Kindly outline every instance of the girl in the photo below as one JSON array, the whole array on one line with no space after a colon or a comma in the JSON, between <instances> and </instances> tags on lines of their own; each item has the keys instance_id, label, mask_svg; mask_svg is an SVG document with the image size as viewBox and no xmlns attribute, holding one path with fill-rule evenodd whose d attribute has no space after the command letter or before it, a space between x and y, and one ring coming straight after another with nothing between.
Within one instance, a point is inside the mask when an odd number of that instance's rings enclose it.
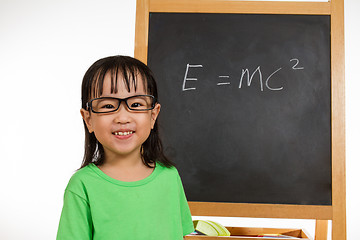
<instances>
[{"instance_id":1,"label":"girl","mask_svg":"<svg viewBox=\"0 0 360 240\"><path fill-rule=\"evenodd\" d=\"M85 153L81 167L71 178L65 191L63 208L58 229L57 240L80 240L84 239L105 240L156 240L177 240L194 231L191 216L179 174L176 169L163 153L161 142L158 135L157 120L161 105L157 102L157 89L155 80L149 68L144 64L134 58L123 56L113 56L98 60L91 66L85 74L82 85L82 106L81 113L85 128Z\"/></svg>"}]
</instances>

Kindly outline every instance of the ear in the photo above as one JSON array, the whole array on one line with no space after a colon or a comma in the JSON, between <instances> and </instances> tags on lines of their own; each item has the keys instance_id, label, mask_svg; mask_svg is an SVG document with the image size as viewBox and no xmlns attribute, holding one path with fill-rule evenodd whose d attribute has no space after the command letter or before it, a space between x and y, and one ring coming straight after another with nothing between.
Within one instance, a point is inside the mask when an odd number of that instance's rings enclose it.
<instances>
[{"instance_id":1,"label":"ear","mask_svg":"<svg viewBox=\"0 0 360 240\"><path fill-rule=\"evenodd\" d=\"M161 106L159 103L155 103L157 104L155 105L154 109L151 110L151 129L153 129L157 118L159 114Z\"/></svg>"},{"instance_id":2,"label":"ear","mask_svg":"<svg viewBox=\"0 0 360 240\"><path fill-rule=\"evenodd\" d=\"M85 123L88 129L89 133L92 133L93 131L91 120L91 117L90 112L82 108L80 111L80 112Z\"/></svg>"}]
</instances>

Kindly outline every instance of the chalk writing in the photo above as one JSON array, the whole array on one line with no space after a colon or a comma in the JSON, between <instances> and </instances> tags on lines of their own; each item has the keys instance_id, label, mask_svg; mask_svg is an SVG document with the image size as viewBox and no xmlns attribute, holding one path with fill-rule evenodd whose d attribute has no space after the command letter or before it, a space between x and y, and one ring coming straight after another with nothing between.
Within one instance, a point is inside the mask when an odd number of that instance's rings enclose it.
<instances>
[{"instance_id":1,"label":"chalk writing","mask_svg":"<svg viewBox=\"0 0 360 240\"><path fill-rule=\"evenodd\" d=\"M260 86L260 91L263 92L264 90L264 86L263 75L261 70L261 66L257 66L255 70L252 72L247 68L242 68L241 71L241 75L240 75L238 88L241 89L246 81L246 87L250 87L254 79L258 79ZM182 91L195 90L197 88L193 86L191 87L187 87L187 81L196 81L199 79L192 77L188 76L190 68L203 68L203 65L199 64L189 64L189 62L186 66L185 74L183 82ZM274 75L280 72L284 68L280 67L274 71L266 78L265 83L265 89L272 91L279 91L283 90L283 86L276 87L271 85L271 80ZM217 77L222 80L215 85L220 86L229 85L232 83L229 81L223 81L223 79L229 80L230 76L228 75L221 75ZM302 70L305 68L299 66L299 59L294 58L289 61L295 63L291 68L294 70Z\"/></svg>"},{"instance_id":2,"label":"chalk writing","mask_svg":"<svg viewBox=\"0 0 360 240\"><path fill-rule=\"evenodd\" d=\"M232 83L228 82L221 82L217 83L217 86L229 85ZM219 76L219 78L224 78L228 79L230 77L228 76Z\"/></svg>"},{"instance_id":3,"label":"chalk writing","mask_svg":"<svg viewBox=\"0 0 360 240\"><path fill-rule=\"evenodd\" d=\"M189 68L193 68L204 67L201 65L193 65L187 64L186 69L185 75L182 88L182 91L193 90L197 89L193 87L194 88L186 88L186 81L197 81L197 78L189 78L188 75Z\"/></svg>"},{"instance_id":4,"label":"chalk writing","mask_svg":"<svg viewBox=\"0 0 360 240\"><path fill-rule=\"evenodd\" d=\"M272 76L276 73L282 69L283 68L280 68L278 69L271 74L269 76L266 80L266 86L269 90L276 91L284 89L282 88L284 87L276 88L271 88L269 85L269 81Z\"/></svg>"},{"instance_id":5,"label":"chalk writing","mask_svg":"<svg viewBox=\"0 0 360 240\"><path fill-rule=\"evenodd\" d=\"M252 82L252 80L256 72L258 72L259 76L260 85L261 91L263 91L263 87L262 74L260 68L260 66L259 65L251 75L249 78L250 73L249 75L249 70L247 69L242 69L242 73L240 79L239 88L243 87L242 86L242 83L244 75L246 74L247 78L247 86L250 86Z\"/></svg>"},{"instance_id":6,"label":"chalk writing","mask_svg":"<svg viewBox=\"0 0 360 240\"><path fill-rule=\"evenodd\" d=\"M295 65L292 67L292 69L297 70L301 70L305 68L303 67L295 67L299 64L299 60L295 58L293 59L291 59L290 62L292 61L296 61Z\"/></svg>"}]
</instances>

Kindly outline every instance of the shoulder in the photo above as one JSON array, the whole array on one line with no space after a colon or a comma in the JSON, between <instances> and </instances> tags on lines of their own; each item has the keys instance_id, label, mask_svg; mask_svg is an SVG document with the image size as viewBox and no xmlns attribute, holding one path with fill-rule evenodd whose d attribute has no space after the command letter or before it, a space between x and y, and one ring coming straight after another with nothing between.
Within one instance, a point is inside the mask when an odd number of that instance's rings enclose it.
<instances>
[{"instance_id":1,"label":"shoulder","mask_svg":"<svg viewBox=\"0 0 360 240\"><path fill-rule=\"evenodd\" d=\"M177 184L181 183L181 179L178 171L176 167L175 166L167 167L161 164L162 163L157 163L156 167L161 169L159 169L159 170L162 181L167 181L175 183L176 182Z\"/></svg>"},{"instance_id":2,"label":"shoulder","mask_svg":"<svg viewBox=\"0 0 360 240\"><path fill-rule=\"evenodd\" d=\"M85 180L91 176L93 171L91 169L91 165L88 165L78 170L74 173L70 179L69 183L73 183L73 184L81 182Z\"/></svg>"},{"instance_id":3,"label":"shoulder","mask_svg":"<svg viewBox=\"0 0 360 240\"><path fill-rule=\"evenodd\" d=\"M66 188L66 191L70 191L77 194L81 194L85 192L86 190L86 186L90 184L93 180L93 179L97 178L97 177L95 173L91 168L93 167L89 165L80 169L72 175Z\"/></svg>"},{"instance_id":4,"label":"shoulder","mask_svg":"<svg viewBox=\"0 0 360 240\"><path fill-rule=\"evenodd\" d=\"M160 163L157 163L156 166L158 168L160 168L161 172L164 174L176 176L180 176L179 175L178 171L175 166L167 167Z\"/></svg>"}]
</instances>

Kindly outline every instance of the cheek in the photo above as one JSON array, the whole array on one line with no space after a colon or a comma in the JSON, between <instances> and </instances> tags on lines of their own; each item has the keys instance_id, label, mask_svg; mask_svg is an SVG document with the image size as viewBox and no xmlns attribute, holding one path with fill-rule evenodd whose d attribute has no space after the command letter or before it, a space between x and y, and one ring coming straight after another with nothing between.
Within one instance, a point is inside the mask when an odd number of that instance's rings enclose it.
<instances>
[{"instance_id":1,"label":"cheek","mask_svg":"<svg viewBox=\"0 0 360 240\"><path fill-rule=\"evenodd\" d=\"M92 122L92 127L95 133L96 136L96 134L100 134L104 131L108 131L106 130L109 129L110 124L109 120L105 119L107 118L104 118L100 119L93 119Z\"/></svg>"},{"instance_id":2,"label":"cheek","mask_svg":"<svg viewBox=\"0 0 360 240\"><path fill-rule=\"evenodd\" d=\"M150 133L153 128L155 121L152 120L151 116L146 116L146 118L144 118L141 124L141 129L143 132L143 133L147 135L150 134ZM139 125L138 127L140 127Z\"/></svg>"}]
</instances>

